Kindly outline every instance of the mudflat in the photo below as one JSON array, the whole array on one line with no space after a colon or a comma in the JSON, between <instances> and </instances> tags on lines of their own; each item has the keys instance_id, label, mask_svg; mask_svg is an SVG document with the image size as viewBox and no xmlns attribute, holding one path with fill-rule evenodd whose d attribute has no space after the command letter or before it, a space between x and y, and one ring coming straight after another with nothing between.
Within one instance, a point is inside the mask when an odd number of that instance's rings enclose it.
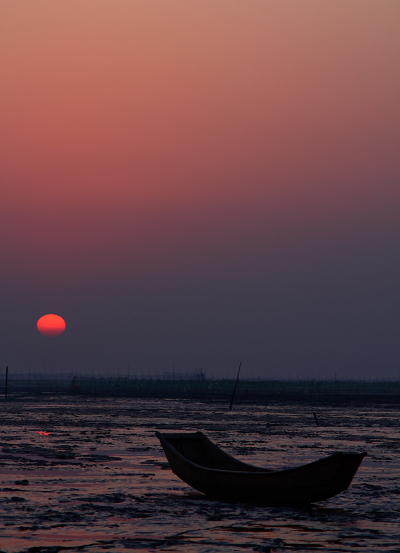
<instances>
[{"instance_id":1,"label":"mudflat","mask_svg":"<svg viewBox=\"0 0 400 553\"><path fill-rule=\"evenodd\" d=\"M226 402L147 398L141 399L60 396L53 398L11 398L2 402L0 429L0 549L4 553L76 551L176 551L201 553L243 551L396 551L400 542L400 426L398 405L379 403L318 405L317 414L320 426L316 427L313 406L292 402L240 403L231 412ZM188 431L201 430L223 449L243 461L273 469L299 465L339 451L364 451L368 453L348 490L333 498L304 510L272 507L249 503L211 500L187 486L171 472L155 433Z\"/></svg>"}]
</instances>

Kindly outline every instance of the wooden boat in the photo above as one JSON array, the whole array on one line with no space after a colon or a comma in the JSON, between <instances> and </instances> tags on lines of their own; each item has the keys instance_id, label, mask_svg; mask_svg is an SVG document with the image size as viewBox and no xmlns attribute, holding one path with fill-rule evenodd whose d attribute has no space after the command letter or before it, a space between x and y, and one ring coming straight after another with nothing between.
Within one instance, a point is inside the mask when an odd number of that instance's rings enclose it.
<instances>
[{"instance_id":1,"label":"wooden boat","mask_svg":"<svg viewBox=\"0 0 400 553\"><path fill-rule=\"evenodd\" d=\"M209 496L262 502L272 505L294 505L305 507L312 503L328 499L347 489L366 453L336 453L305 465L284 470L272 470L251 465L238 460L221 450L201 432L165 434L156 432L172 470L176 475L193 488Z\"/></svg>"}]
</instances>

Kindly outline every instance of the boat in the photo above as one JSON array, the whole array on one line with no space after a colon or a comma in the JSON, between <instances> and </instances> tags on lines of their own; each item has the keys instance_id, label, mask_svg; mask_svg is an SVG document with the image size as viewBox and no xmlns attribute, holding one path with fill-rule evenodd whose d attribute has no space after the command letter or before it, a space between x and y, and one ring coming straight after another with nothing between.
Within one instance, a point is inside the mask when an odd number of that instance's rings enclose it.
<instances>
[{"instance_id":1,"label":"boat","mask_svg":"<svg viewBox=\"0 0 400 553\"><path fill-rule=\"evenodd\" d=\"M254 466L236 459L222 450L205 436L202 432L184 433L164 433L156 432L172 471L187 484L196 490L214 498L222 498L258 502L270 505L292 505L304 508L313 503L328 499L340 493L348 488L366 453L349 453L339 452L304 465L283 470L275 470Z\"/></svg>"}]
</instances>

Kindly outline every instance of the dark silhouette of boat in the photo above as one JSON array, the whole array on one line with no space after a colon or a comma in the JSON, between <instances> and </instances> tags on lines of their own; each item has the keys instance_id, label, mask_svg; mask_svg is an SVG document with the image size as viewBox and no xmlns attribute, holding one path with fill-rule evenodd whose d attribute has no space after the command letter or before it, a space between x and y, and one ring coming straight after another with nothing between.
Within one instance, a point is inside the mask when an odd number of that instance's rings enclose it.
<instances>
[{"instance_id":1,"label":"dark silhouette of boat","mask_svg":"<svg viewBox=\"0 0 400 553\"><path fill-rule=\"evenodd\" d=\"M328 499L347 489L351 482L366 453L336 453L305 465L283 470L272 470L251 465L238 460L221 450L201 432L164 434L156 432L156 436L160 441L173 472L186 483L196 490L213 497L262 502L271 505L293 505L305 507L312 503Z\"/></svg>"}]
</instances>

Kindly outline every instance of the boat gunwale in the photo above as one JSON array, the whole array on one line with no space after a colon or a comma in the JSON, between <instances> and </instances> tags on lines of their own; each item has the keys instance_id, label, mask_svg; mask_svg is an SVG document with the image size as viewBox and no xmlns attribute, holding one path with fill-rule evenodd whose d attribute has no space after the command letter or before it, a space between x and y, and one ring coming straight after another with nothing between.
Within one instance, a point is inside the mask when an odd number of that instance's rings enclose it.
<instances>
[{"instance_id":1,"label":"boat gunwale","mask_svg":"<svg viewBox=\"0 0 400 553\"><path fill-rule=\"evenodd\" d=\"M157 431L155 436L160 440L162 447L164 441L168 448L172 449L174 454L180 457L184 462L188 463L192 466L211 473L225 473L242 475L246 474L250 475L261 474L271 475L276 474L284 475L288 473L293 473L297 471L302 471L306 468L311 468L319 464L328 463L335 458L343 458L348 455L352 455L361 456L360 464L367 454L367 452L353 453L337 452L308 463L297 466L284 469L268 469L263 467L259 467L255 465L247 465L253 467L258 470L253 471L221 469L208 467L193 462L178 451L168 440L166 436L186 436L190 439L196 439L196 433L198 438L204 438L209 441L222 452L236 461L239 461L222 450L207 438L203 433L199 431L195 433L171 433L163 434Z\"/></svg>"}]
</instances>

